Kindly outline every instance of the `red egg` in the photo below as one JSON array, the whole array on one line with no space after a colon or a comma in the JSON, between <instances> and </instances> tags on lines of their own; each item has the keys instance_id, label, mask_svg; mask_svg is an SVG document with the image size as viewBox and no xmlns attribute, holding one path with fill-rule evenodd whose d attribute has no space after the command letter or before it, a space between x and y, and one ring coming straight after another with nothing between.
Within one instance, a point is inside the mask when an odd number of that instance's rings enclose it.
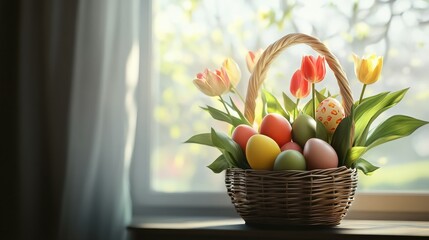
<instances>
[{"instance_id":1,"label":"red egg","mask_svg":"<svg viewBox=\"0 0 429 240\"><path fill-rule=\"evenodd\" d=\"M292 133L292 129L291 125L286 118L279 114L273 113L271 113L266 115L263 119L261 123L260 129L260 133L269 137L273 139L279 146L280 147L287 143L291 141L292 136L291 131Z\"/></svg>"},{"instance_id":2,"label":"red egg","mask_svg":"<svg viewBox=\"0 0 429 240\"><path fill-rule=\"evenodd\" d=\"M302 149L297 143L293 142L289 142L285 144L281 147L281 151L290 150L295 150L301 153L303 153L303 150Z\"/></svg>"},{"instance_id":3,"label":"red egg","mask_svg":"<svg viewBox=\"0 0 429 240\"><path fill-rule=\"evenodd\" d=\"M239 125L234 129L232 136L232 139L237 143L239 144L243 151L245 151L247 143L250 137L258 133L257 132L257 131L251 127L247 125L243 124Z\"/></svg>"}]
</instances>

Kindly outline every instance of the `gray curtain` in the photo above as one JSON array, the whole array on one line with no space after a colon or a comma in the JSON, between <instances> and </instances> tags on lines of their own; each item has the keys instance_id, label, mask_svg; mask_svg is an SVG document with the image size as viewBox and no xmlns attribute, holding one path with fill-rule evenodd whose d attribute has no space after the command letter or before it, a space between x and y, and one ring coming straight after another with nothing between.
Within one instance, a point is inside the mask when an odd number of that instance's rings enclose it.
<instances>
[{"instance_id":1,"label":"gray curtain","mask_svg":"<svg viewBox=\"0 0 429 240\"><path fill-rule=\"evenodd\" d=\"M133 152L137 106L134 95L138 80L139 49L138 28L138 0L116 1L112 0L94 1L43 0L39 1L21 0L14 4L0 4L3 19L12 24L4 42L12 45L1 58L7 62L9 82L1 91L8 90L5 116L8 130L4 132L9 148L2 153L13 163L8 165L8 175L11 197L7 199L11 210L6 213L16 214L10 220L11 226L1 233L9 239L126 239L126 226L131 217L128 169Z\"/></svg>"},{"instance_id":2,"label":"gray curtain","mask_svg":"<svg viewBox=\"0 0 429 240\"><path fill-rule=\"evenodd\" d=\"M78 11L77 31L74 73L72 84L71 107L70 115L68 155L60 232L60 239L125 239L126 225L131 219L131 206L129 188L129 167L134 147L137 107L135 100L135 90L137 86L139 61L138 22L138 12L139 8L135 0L118 1L114 0L104 0L101 5L91 1L81 1Z\"/></svg>"}]
</instances>

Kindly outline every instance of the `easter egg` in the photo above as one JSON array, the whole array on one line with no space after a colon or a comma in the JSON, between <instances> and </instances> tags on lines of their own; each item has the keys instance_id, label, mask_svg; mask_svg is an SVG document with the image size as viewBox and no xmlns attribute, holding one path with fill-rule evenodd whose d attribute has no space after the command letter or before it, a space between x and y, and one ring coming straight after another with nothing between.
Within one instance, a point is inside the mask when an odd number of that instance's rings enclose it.
<instances>
[{"instance_id":1,"label":"easter egg","mask_svg":"<svg viewBox=\"0 0 429 240\"><path fill-rule=\"evenodd\" d=\"M279 153L281 152L279 147L275 141L269 137L261 134L254 134L248 141L246 147L246 152L245 150L247 160L252 169L261 170L272 170L275 160Z\"/></svg>"},{"instance_id":2,"label":"easter egg","mask_svg":"<svg viewBox=\"0 0 429 240\"><path fill-rule=\"evenodd\" d=\"M257 132L257 131L251 127L247 125L243 124L239 125L234 129L234 130L232 134L232 138L235 142L239 144L243 151L245 151L247 143L250 137L258 133Z\"/></svg>"},{"instance_id":3,"label":"easter egg","mask_svg":"<svg viewBox=\"0 0 429 240\"><path fill-rule=\"evenodd\" d=\"M306 170L306 161L303 155L299 152L295 150L287 150L280 153L275 160L273 168L273 170Z\"/></svg>"},{"instance_id":4,"label":"easter egg","mask_svg":"<svg viewBox=\"0 0 429 240\"><path fill-rule=\"evenodd\" d=\"M321 122L329 133L334 133L337 127L342 120L345 116L344 109L340 102L332 97L328 97L320 103L316 110L316 119Z\"/></svg>"},{"instance_id":5,"label":"easter egg","mask_svg":"<svg viewBox=\"0 0 429 240\"><path fill-rule=\"evenodd\" d=\"M289 142L285 144L281 147L281 151L291 150L295 150L301 153L304 151L302 149L297 143L293 142Z\"/></svg>"},{"instance_id":6,"label":"easter egg","mask_svg":"<svg viewBox=\"0 0 429 240\"><path fill-rule=\"evenodd\" d=\"M277 143L279 147L283 146L285 143L290 142L292 137L291 134L292 129L291 125L286 118L279 114L275 113L271 113L266 115L263 119L261 123L260 129L260 133L267 136L271 138Z\"/></svg>"},{"instance_id":7,"label":"easter egg","mask_svg":"<svg viewBox=\"0 0 429 240\"><path fill-rule=\"evenodd\" d=\"M304 114L300 114L295 120L292 125L292 135L293 141L300 145L303 148L307 140L316 136L316 122L313 118L308 115Z\"/></svg>"},{"instance_id":8,"label":"easter egg","mask_svg":"<svg viewBox=\"0 0 429 240\"><path fill-rule=\"evenodd\" d=\"M326 142L320 139L316 138L312 138L307 141L304 147L303 154L306 160L307 168L308 170L319 169L336 168L338 165L338 157L334 149Z\"/></svg>"}]
</instances>

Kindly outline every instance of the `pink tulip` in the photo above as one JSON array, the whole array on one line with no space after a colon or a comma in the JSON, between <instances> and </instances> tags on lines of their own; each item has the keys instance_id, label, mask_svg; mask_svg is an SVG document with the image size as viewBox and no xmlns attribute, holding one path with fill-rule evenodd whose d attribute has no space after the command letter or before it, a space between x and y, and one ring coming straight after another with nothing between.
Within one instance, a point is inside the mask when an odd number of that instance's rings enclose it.
<instances>
[{"instance_id":1,"label":"pink tulip","mask_svg":"<svg viewBox=\"0 0 429 240\"><path fill-rule=\"evenodd\" d=\"M325 58L322 56L318 56L317 59L313 56L303 56L301 66L301 70L303 75L305 79L306 80L311 83L317 83L323 80L325 76L326 72L325 63Z\"/></svg>"},{"instance_id":2,"label":"pink tulip","mask_svg":"<svg viewBox=\"0 0 429 240\"><path fill-rule=\"evenodd\" d=\"M290 91L293 96L299 99L305 98L305 97L309 95L311 87L311 86L308 81L305 80L300 69L298 69L293 75L291 79L290 87Z\"/></svg>"},{"instance_id":3,"label":"pink tulip","mask_svg":"<svg viewBox=\"0 0 429 240\"><path fill-rule=\"evenodd\" d=\"M264 50L262 49L260 49L255 52L251 51L248 51L248 55L247 53L246 58L247 67L250 73L252 73L256 64L258 61Z\"/></svg>"},{"instance_id":4,"label":"pink tulip","mask_svg":"<svg viewBox=\"0 0 429 240\"><path fill-rule=\"evenodd\" d=\"M223 66L221 69L213 71L206 69L201 73L198 73L193 81L194 84L200 91L209 96L219 96L226 92L230 91L230 82L227 74Z\"/></svg>"}]
</instances>

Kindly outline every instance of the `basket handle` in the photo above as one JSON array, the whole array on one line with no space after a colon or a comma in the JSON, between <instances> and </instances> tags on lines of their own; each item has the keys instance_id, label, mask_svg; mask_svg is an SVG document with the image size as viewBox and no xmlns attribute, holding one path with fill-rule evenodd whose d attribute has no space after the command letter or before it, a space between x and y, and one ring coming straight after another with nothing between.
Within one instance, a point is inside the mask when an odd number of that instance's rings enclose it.
<instances>
[{"instance_id":1,"label":"basket handle","mask_svg":"<svg viewBox=\"0 0 429 240\"><path fill-rule=\"evenodd\" d=\"M270 45L263 53L259 59L249 80L246 97L244 113L245 111L245 116L250 123L254 122L256 102L255 103L259 89L266 77L266 75L270 65L277 56L285 49L290 46L302 43L306 44L311 47L325 58L330 68L336 77L342 99L342 103L345 110L345 115L349 116L353 102L353 98L346 75L341 66L338 60L320 40L314 37L305 34L297 33L293 33L285 36Z\"/></svg>"}]
</instances>

